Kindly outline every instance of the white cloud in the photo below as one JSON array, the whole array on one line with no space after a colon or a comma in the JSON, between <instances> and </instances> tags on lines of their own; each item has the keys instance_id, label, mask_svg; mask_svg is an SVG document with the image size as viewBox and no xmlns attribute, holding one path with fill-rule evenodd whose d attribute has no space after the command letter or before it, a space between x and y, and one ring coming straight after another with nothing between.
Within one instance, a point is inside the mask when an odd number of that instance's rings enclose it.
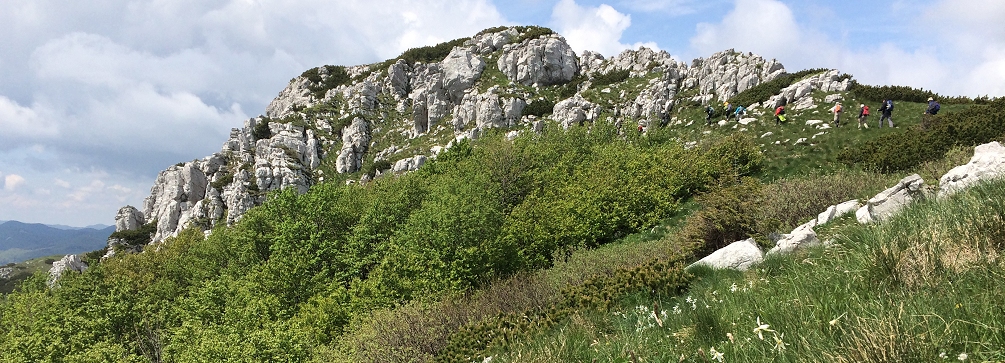
<instances>
[{"instance_id":1,"label":"white cloud","mask_svg":"<svg viewBox=\"0 0 1005 363\"><path fill-rule=\"evenodd\" d=\"M611 6L604 4L597 7L587 7L578 5L574 0L560 0L553 9L551 22L556 31L564 36L574 51L579 52L586 50L595 51L608 56L614 55L626 49L642 46L654 49L659 49L655 42L639 43L628 45L620 42L623 33L631 24L631 16L619 12Z\"/></svg>"},{"instance_id":2,"label":"white cloud","mask_svg":"<svg viewBox=\"0 0 1005 363\"><path fill-rule=\"evenodd\" d=\"M697 12L697 0L621 0L620 3L624 6L632 10L644 12L662 12L673 16L689 14Z\"/></svg>"},{"instance_id":3,"label":"white cloud","mask_svg":"<svg viewBox=\"0 0 1005 363\"><path fill-rule=\"evenodd\" d=\"M15 174L10 174L5 176L4 181L5 179L4 189L8 191L13 191L21 185L25 184L26 180L22 176Z\"/></svg>"},{"instance_id":4,"label":"white cloud","mask_svg":"<svg viewBox=\"0 0 1005 363\"><path fill-rule=\"evenodd\" d=\"M957 1L942 0L920 19L905 19L908 34L916 34L921 37L920 46L905 49L903 39L897 43L887 41L874 45L853 49L825 35L810 24L800 24L788 5L778 0L735 0L735 6L719 23L698 23L691 45L697 53L706 54L730 48L757 53L768 58L778 58L791 71L809 68L835 68L854 76L863 83L882 85L893 84L929 89L947 95L1005 95L1005 29L999 25L1005 17L1005 1L979 0L962 7Z\"/></svg>"},{"instance_id":5,"label":"white cloud","mask_svg":"<svg viewBox=\"0 0 1005 363\"><path fill-rule=\"evenodd\" d=\"M0 94L0 129L4 130L0 139L25 139L48 138L56 135L58 131L58 127L53 123L39 115L39 111L29 107L24 107Z\"/></svg>"}]
</instances>

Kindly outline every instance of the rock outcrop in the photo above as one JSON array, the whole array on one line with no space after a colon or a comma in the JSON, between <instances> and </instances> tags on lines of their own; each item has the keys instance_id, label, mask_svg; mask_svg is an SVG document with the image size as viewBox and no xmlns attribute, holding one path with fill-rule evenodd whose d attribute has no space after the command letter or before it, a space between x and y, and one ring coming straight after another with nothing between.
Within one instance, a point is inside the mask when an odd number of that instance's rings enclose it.
<instances>
[{"instance_id":1,"label":"rock outcrop","mask_svg":"<svg viewBox=\"0 0 1005 363\"><path fill-rule=\"evenodd\" d=\"M972 159L967 164L955 167L941 177L940 180L938 196L941 198L951 195L958 191L982 180L999 177L1005 175L1005 148L998 141L976 146Z\"/></svg>"},{"instance_id":2,"label":"rock outcrop","mask_svg":"<svg viewBox=\"0 0 1005 363\"><path fill-rule=\"evenodd\" d=\"M751 266L763 262L764 254L758 246L754 239L745 239L747 240L738 241L716 251L688 267L702 265L717 269L730 269L744 271L750 268Z\"/></svg>"},{"instance_id":3,"label":"rock outcrop","mask_svg":"<svg viewBox=\"0 0 1005 363\"><path fill-rule=\"evenodd\" d=\"M837 70L831 70L804 78L782 89L777 95L773 96L763 104L764 108L773 109L783 105L792 105L792 108L799 110L812 108L816 106L812 97L812 92L817 90L825 92L843 92L850 89L852 82L851 78L847 77L842 79L841 73ZM829 103L835 102L836 98L825 98L822 102ZM841 95L831 95L827 97L835 97L839 99Z\"/></svg>"},{"instance_id":4,"label":"rock outcrop","mask_svg":"<svg viewBox=\"0 0 1005 363\"><path fill-rule=\"evenodd\" d=\"M53 262L52 266L48 272L49 276L47 283L50 287L54 287L63 274L70 272L82 272L87 269L87 265L82 261L78 255L66 255L60 260Z\"/></svg>"},{"instance_id":5,"label":"rock outcrop","mask_svg":"<svg viewBox=\"0 0 1005 363\"><path fill-rule=\"evenodd\" d=\"M572 49L560 35L552 34L535 39L530 39L518 44L510 44L503 47L503 52L497 63L498 68L511 80L526 85L534 85L545 86L570 82L579 71L578 60Z\"/></svg>"},{"instance_id":6,"label":"rock outcrop","mask_svg":"<svg viewBox=\"0 0 1005 363\"><path fill-rule=\"evenodd\" d=\"M856 213L856 217L859 222L863 224L871 223L885 220L919 198L923 198L922 189L924 181L918 174L914 174L903 179L896 185L878 194L867 202L865 206L861 207Z\"/></svg>"},{"instance_id":7,"label":"rock outcrop","mask_svg":"<svg viewBox=\"0 0 1005 363\"><path fill-rule=\"evenodd\" d=\"M137 229L146 223L144 216L144 214L132 206L127 205L119 209L116 215L115 220L116 232Z\"/></svg>"},{"instance_id":8,"label":"rock outcrop","mask_svg":"<svg viewBox=\"0 0 1005 363\"><path fill-rule=\"evenodd\" d=\"M544 132L546 123L556 121L566 128L599 120L603 111L613 115L614 123L666 124L681 92L697 89L698 100L724 99L785 72L779 62L729 50L694 62L691 66L673 59L668 53L644 48L625 51L610 59L589 51L578 57L562 36L527 27L507 27L479 33L449 51L440 59L405 57L386 63L345 67L325 66L314 68L291 80L265 110L265 115L247 120L242 128L234 128L220 151L204 158L177 164L160 173L141 210L123 210L117 218L117 227L130 230L152 221L157 221L153 241L158 242L194 225L206 231L219 223L234 224L252 207L262 203L268 191L291 188L303 193L331 173L359 173L367 159L389 161L391 169L398 172L414 171L435 154L428 145L407 145L414 140L449 146L452 139L475 138L492 128L525 128L529 131ZM627 72L632 79L645 78L637 88L619 90L622 94L613 102L590 101L582 94L597 77L614 71ZM551 117L541 109L524 116L529 100L540 100L546 105L555 102ZM507 138L520 134L508 129ZM565 87L557 94L555 85ZM576 86L564 84L576 79ZM423 156L418 150L431 150Z\"/></svg>"}]
</instances>

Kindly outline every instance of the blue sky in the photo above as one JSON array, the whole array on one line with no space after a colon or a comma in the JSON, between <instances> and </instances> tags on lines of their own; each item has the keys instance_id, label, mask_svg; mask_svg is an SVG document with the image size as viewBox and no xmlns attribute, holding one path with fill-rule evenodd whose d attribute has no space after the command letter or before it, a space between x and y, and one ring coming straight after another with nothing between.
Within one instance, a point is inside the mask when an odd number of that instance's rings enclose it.
<instances>
[{"instance_id":1,"label":"blue sky","mask_svg":"<svg viewBox=\"0 0 1005 363\"><path fill-rule=\"evenodd\" d=\"M263 113L265 106L292 78L309 68L325 64L351 65L375 62L396 56L406 49L471 35L481 29L498 25L545 25L564 35L577 52L588 49L610 56L641 45L662 49L683 62L731 47L780 60L790 71L821 67L841 69L867 84L896 84L931 89L942 94L1005 96L1005 0L840 1L802 0L379 0L96 0L76 3L59 0L6 0L0 3L0 150L0 219L72 225L110 224L119 205L141 205L158 171L177 162L200 158L218 150L232 127L239 127L245 119Z\"/></svg>"}]
</instances>

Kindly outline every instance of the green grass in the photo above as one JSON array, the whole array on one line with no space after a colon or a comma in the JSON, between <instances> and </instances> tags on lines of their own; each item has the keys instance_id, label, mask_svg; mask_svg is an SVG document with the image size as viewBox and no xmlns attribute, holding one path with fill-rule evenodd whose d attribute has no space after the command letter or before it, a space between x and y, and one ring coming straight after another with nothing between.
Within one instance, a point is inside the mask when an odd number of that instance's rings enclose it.
<instances>
[{"instance_id":1,"label":"green grass","mask_svg":"<svg viewBox=\"0 0 1005 363\"><path fill-rule=\"evenodd\" d=\"M47 272L52 266L53 262L64 257L64 255L53 255L51 256L41 257L17 263L12 263L4 266L7 267L12 267L13 271L10 278L0 280L0 294L6 294L10 293L16 289L19 283L38 272Z\"/></svg>"},{"instance_id":2,"label":"green grass","mask_svg":"<svg viewBox=\"0 0 1005 363\"><path fill-rule=\"evenodd\" d=\"M836 245L771 259L745 273L696 269L699 278L685 294L670 296L629 295L615 311L582 311L531 337L491 351L495 362L597 361L602 362L664 361L711 362L713 347L728 362L863 362L925 362L955 359L966 353L969 361L1000 361L1005 359L1005 290L1000 283L1005 274L1000 255L1005 247L1005 182L999 181L979 186L946 200L920 202L886 223L875 226L859 226L849 216L821 230L822 238L836 238ZM763 325L760 338L754 330Z\"/></svg>"}]
</instances>

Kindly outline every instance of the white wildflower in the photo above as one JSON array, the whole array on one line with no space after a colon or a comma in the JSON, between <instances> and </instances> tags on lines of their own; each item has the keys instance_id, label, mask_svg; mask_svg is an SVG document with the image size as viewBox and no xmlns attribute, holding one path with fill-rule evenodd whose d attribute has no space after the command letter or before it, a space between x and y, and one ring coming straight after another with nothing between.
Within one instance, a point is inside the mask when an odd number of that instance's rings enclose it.
<instances>
[{"instance_id":1,"label":"white wildflower","mask_svg":"<svg viewBox=\"0 0 1005 363\"><path fill-rule=\"evenodd\" d=\"M964 361L968 359L968 355L965 353L960 353L957 358L960 361Z\"/></svg>"},{"instance_id":2,"label":"white wildflower","mask_svg":"<svg viewBox=\"0 0 1005 363\"><path fill-rule=\"evenodd\" d=\"M723 362L724 361L724 357L723 353L717 351L714 347L710 347L709 352L709 354L713 360L715 360L719 362Z\"/></svg>"},{"instance_id":3,"label":"white wildflower","mask_svg":"<svg viewBox=\"0 0 1005 363\"><path fill-rule=\"evenodd\" d=\"M783 351L788 344L783 342L784 334L779 335L778 334L774 335L775 345L772 350L776 350L780 352Z\"/></svg>"},{"instance_id":4,"label":"white wildflower","mask_svg":"<svg viewBox=\"0 0 1005 363\"><path fill-rule=\"evenodd\" d=\"M770 329L770 325L768 324L764 324L761 322L759 317L757 317L757 325L759 326L752 331L757 334L760 340L764 340L763 337L763 332L774 332L776 331Z\"/></svg>"},{"instance_id":5,"label":"white wildflower","mask_svg":"<svg viewBox=\"0 0 1005 363\"><path fill-rule=\"evenodd\" d=\"M731 293L735 293L738 289L738 285L737 287L736 283L733 283L730 287L730 291Z\"/></svg>"}]
</instances>

